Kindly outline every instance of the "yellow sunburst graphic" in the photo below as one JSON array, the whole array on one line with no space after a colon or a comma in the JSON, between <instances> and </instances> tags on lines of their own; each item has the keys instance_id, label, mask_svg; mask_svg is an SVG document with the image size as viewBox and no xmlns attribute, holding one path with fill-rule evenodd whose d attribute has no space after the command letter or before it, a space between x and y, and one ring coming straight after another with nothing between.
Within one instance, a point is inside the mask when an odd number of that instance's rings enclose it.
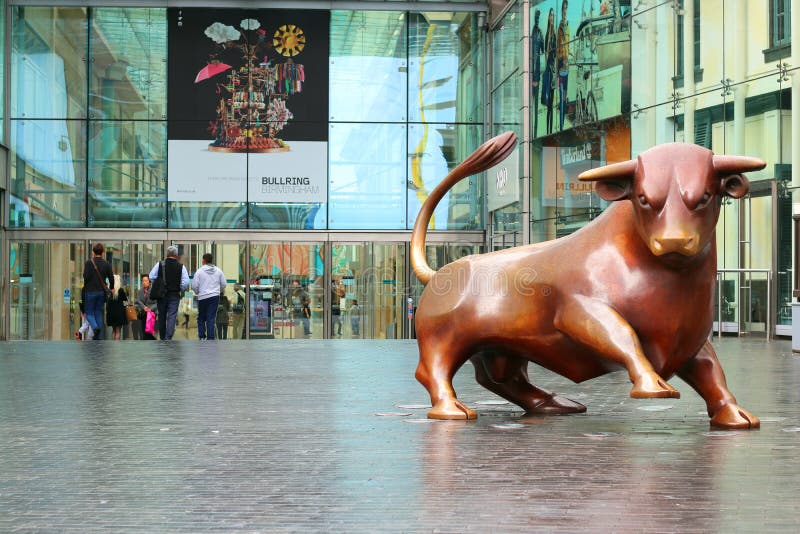
<instances>
[{"instance_id":1,"label":"yellow sunburst graphic","mask_svg":"<svg viewBox=\"0 0 800 534\"><path fill-rule=\"evenodd\" d=\"M304 49L306 42L306 38L303 30L295 25L290 24L288 25L282 25L275 33L273 37L273 46L277 52L286 57L292 57L297 55Z\"/></svg>"}]
</instances>

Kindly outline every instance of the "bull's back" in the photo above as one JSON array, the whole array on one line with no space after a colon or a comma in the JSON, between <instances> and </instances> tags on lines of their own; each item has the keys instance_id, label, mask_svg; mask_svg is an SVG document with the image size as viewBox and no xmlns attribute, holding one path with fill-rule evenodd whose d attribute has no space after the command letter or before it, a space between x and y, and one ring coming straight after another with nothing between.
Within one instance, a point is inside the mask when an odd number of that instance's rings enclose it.
<instances>
[{"instance_id":1,"label":"bull's back","mask_svg":"<svg viewBox=\"0 0 800 534\"><path fill-rule=\"evenodd\" d=\"M472 354L487 352L520 356L577 382L583 381L617 369L613 363L598 358L590 349L578 345L555 328L554 320L559 304L569 290L558 277L565 272L560 259L564 252L555 249L549 245L528 246L464 258L446 266L436 273L424 291L416 315L416 332L421 343L433 335L446 342L450 350Z\"/></svg>"}]
</instances>

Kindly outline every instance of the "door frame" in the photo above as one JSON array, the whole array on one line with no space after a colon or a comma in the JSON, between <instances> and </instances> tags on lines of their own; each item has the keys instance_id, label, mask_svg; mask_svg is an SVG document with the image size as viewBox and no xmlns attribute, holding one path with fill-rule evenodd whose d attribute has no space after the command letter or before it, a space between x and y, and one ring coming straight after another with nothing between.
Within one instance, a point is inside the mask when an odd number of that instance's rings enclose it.
<instances>
[{"instance_id":1,"label":"door frame","mask_svg":"<svg viewBox=\"0 0 800 534\"><path fill-rule=\"evenodd\" d=\"M775 178L750 182L750 192L739 200L738 221L738 227L739 239L737 244L738 250L738 264L740 268L746 263L750 266L752 250L752 199L768 197L771 205L770 236L771 243L769 268L772 283L768 284L769 290L767 297L769 312L765 320L766 335L770 338L776 336L778 306L777 299L777 285L778 245L777 241L778 215L778 183ZM743 283L744 274L742 274L739 281L740 288ZM744 322L741 316L744 310L740 312L740 326ZM741 302L742 293L740 289L738 296ZM747 217L742 216L747 212ZM747 261L744 260L747 253ZM752 299L752 288L750 296Z\"/></svg>"}]
</instances>

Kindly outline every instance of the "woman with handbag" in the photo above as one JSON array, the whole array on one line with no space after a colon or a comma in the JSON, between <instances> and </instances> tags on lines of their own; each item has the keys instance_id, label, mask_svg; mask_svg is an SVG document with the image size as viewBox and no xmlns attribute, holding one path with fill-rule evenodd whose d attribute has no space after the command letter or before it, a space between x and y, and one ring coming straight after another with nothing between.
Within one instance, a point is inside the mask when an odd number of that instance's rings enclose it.
<instances>
[{"instance_id":1,"label":"woman with handbag","mask_svg":"<svg viewBox=\"0 0 800 534\"><path fill-rule=\"evenodd\" d=\"M138 292L135 304L138 316L138 326L140 329L141 339L148 340L155 340L154 331L148 332L146 327L148 312L155 315L157 308L157 301L152 299L150 295L151 284L150 279L148 274L143 274L141 281L141 287Z\"/></svg>"},{"instance_id":2,"label":"woman with handbag","mask_svg":"<svg viewBox=\"0 0 800 534\"><path fill-rule=\"evenodd\" d=\"M122 336L122 328L127 325L128 321L126 315L125 310L127 298L127 294L121 286L121 280L120 275L113 275L114 281L111 299L107 302L106 317L108 325L112 327L112 340L121 340Z\"/></svg>"},{"instance_id":3,"label":"woman with handbag","mask_svg":"<svg viewBox=\"0 0 800 534\"><path fill-rule=\"evenodd\" d=\"M114 289L114 278L110 266L103 257L105 250L103 243L95 243L92 248L93 256L85 263L83 275L84 282L85 300L84 304L86 317L93 331L93 340L103 339L103 308L107 299L106 295Z\"/></svg>"}]
</instances>

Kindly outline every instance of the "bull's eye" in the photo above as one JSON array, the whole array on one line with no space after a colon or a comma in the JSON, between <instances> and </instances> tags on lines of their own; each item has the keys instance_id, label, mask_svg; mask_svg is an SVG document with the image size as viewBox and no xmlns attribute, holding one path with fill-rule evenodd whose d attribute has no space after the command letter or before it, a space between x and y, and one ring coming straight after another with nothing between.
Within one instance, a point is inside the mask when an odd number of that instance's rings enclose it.
<instances>
[{"instance_id":1,"label":"bull's eye","mask_svg":"<svg viewBox=\"0 0 800 534\"><path fill-rule=\"evenodd\" d=\"M641 206L644 207L648 207L649 205L649 203L644 195L640 194L639 196L638 194L638 200Z\"/></svg>"},{"instance_id":2,"label":"bull's eye","mask_svg":"<svg viewBox=\"0 0 800 534\"><path fill-rule=\"evenodd\" d=\"M706 191L698 202L695 209L701 209L707 206L711 198L711 195L707 192Z\"/></svg>"}]
</instances>

